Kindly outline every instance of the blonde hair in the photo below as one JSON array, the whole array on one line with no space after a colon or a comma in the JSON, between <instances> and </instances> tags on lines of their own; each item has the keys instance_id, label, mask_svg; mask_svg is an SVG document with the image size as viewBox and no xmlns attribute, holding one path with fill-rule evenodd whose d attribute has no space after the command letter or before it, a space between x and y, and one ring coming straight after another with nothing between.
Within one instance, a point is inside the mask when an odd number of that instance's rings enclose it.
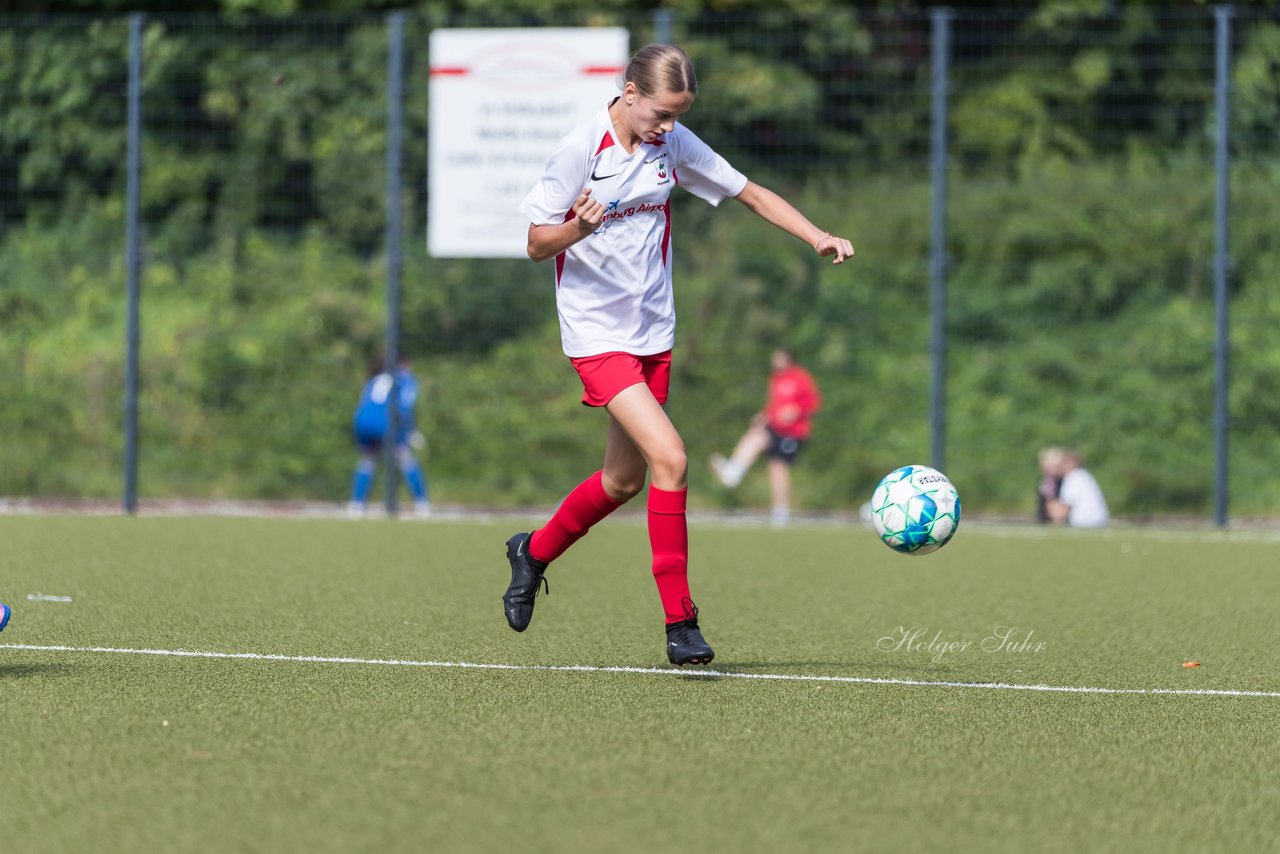
<instances>
[{"instance_id":1,"label":"blonde hair","mask_svg":"<svg viewBox=\"0 0 1280 854\"><path fill-rule=\"evenodd\" d=\"M1066 458L1067 453L1066 449L1060 446L1051 446L1043 449L1039 452L1038 456L1040 467L1048 472L1056 473L1062 466Z\"/></svg>"},{"instance_id":2,"label":"blonde hair","mask_svg":"<svg viewBox=\"0 0 1280 854\"><path fill-rule=\"evenodd\" d=\"M1039 456L1040 465L1044 468L1059 472L1083 466L1083 455L1075 448L1060 446L1050 446L1040 451Z\"/></svg>"},{"instance_id":3,"label":"blonde hair","mask_svg":"<svg viewBox=\"0 0 1280 854\"><path fill-rule=\"evenodd\" d=\"M1049 446L1041 450L1038 455L1040 460L1045 461L1057 461L1062 459L1066 453L1066 449L1060 446Z\"/></svg>"},{"instance_id":4,"label":"blonde hair","mask_svg":"<svg viewBox=\"0 0 1280 854\"><path fill-rule=\"evenodd\" d=\"M692 61L682 49L672 45L652 44L638 50L630 59L624 71L624 82L633 83L640 95L651 97L664 93L686 93L697 95L698 85Z\"/></svg>"}]
</instances>

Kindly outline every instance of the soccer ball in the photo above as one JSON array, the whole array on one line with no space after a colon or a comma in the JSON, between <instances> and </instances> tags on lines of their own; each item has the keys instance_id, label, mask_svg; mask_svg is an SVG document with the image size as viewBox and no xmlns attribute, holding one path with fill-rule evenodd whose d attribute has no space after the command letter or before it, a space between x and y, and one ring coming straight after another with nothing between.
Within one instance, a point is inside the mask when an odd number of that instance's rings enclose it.
<instances>
[{"instance_id":1,"label":"soccer ball","mask_svg":"<svg viewBox=\"0 0 1280 854\"><path fill-rule=\"evenodd\" d=\"M913 465L900 467L884 477L875 488L869 507L872 524L881 541L898 552L916 555L928 554L941 548L954 536L960 520L961 506L957 491L945 475L928 466Z\"/></svg>"}]
</instances>

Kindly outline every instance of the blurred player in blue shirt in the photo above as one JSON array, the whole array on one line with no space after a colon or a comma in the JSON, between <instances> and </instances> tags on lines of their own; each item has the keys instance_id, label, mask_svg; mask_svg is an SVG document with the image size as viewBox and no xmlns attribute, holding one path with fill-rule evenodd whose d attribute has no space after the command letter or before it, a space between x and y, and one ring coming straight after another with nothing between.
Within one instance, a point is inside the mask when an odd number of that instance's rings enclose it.
<instances>
[{"instance_id":1,"label":"blurred player in blue shirt","mask_svg":"<svg viewBox=\"0 0 1280 854\"><path fill-rule=\"evenodd\" d=\"M410 369L407 360L400 360L394 376L384 371L382 360L378 358L371 367L369 378L363 387L353 418L354 437L361 453L354 473L348 513L353 517L364 516L382 444L390 428L390 404L393 393L395 398L395 452L397 461L412 495L417 515L429 515L430 507L426 478L414 452L425 445L425 439L415 425L415 411L420 391L419 382Z\"/></svg>"}]
</instances>

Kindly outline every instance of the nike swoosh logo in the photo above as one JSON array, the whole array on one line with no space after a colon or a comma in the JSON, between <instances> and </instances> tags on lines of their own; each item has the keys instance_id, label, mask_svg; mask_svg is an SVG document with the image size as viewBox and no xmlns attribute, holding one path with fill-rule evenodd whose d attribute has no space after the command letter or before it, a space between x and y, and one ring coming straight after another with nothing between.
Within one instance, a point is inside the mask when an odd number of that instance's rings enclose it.
<instances>
[{"instance_id":1,"label":"nike swoosh logo","mask_svg":"<svg viewBox=\"0 0 1280 854\"><path fill-rule=\"evenodd\" d=\"M604 176L600 176L596 174L594 170L591 176L591 181L600 181L615 177L621 173L619 170L619 172Z\"/></svg>"}]
</instances>

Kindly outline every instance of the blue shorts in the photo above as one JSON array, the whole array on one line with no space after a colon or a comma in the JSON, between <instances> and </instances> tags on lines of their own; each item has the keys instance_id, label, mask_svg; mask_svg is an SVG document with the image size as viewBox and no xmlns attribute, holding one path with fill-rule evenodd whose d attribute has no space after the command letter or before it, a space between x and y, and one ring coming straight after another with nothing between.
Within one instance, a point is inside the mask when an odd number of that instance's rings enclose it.
<instances>
[{"instance_id":1,"label":"blue shorts","mask_svg":"<svg viewBox=\"0 0 1280 854\"><path fill-rule=\"evenodd\" d=\"M376 451L382 448L385 433L357 429L355 431L355 442L362 450L371 451ZM399 427L394 441L397 446L404 446L409 444L410 431Z\"/></svg>"}]
</instances>

